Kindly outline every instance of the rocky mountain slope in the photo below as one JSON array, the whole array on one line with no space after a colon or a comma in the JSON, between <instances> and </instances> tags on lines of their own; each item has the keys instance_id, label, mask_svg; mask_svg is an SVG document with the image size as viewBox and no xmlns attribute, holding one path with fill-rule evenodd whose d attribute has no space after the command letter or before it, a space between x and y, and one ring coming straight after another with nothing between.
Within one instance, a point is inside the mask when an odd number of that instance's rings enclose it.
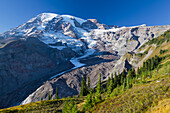
<instances>
[{"instance_id":1,"label":"rocky mountain slope","mask_svg":"<svg viewBox=\"0 0 170 113\"><path fill-rule=\"evenodd\" d=\"M91 87L95 87L97 80L97 76L100 72L102 76L102 80L106 80L108 76L115 71L123 72L121 66L126 69L131 67L128 60L118 60L128 52L134 53L146 42L162 34L170 28L170 25L158 26L147 26L145 25L129 27L125 27L111 26L103 24L94 19L85 20L80 18L68 15L61 15L49 13L43 13L33 18L27 22L15 28L1 34L0 35L0 58L1 62L0 67L0 86L2 90L0 90L0 107L7 107L15 105L38 101L42 98L45 100L50 92L54 98L56 86L59 90L59 97L68 96L72 96L78 94L80 90L80 83L82 76L91 77Z\"/></svg>"},{"instance_id":2,"label":"rocky mountain slope","mask_svg":"<svg viewBox=\"0 0 170 113\"><path fill-rule=\"evenodd\" d=\"M132 52L127 53L120 58L117 62L118 62L116 67L122 66L127 65L135 66L141 62L143 63L137 71L134 78L130 79L133 82L126 82L122 83L113 89L112 93L110 95L109 92L108 87L102 87L102 91L101 95L102 99L100 102L95 103L94 95L96 97L96 92L94 91L86 96L80 96L82 97L75 96L72 98L53 99L43 100L36 102L28 103L30 104L21 105L4 109L0 109L0 112L4 113L9 112L28 112L32 113L41 112L55 112L60 113L64 112L75 113L75 111L84 113L88 112L95 113L101 112L99 113L113 112L117 113L118 112L136 112L153 113L157 112L162 113L168 113L170 106L170 97L169 99L170 91L170 60L169 62L170 56L170 49L169 51L170 44L169 39L170 41L170 30L169 30L157 38L153 39L149 41L139 48L139 49L136 53ZM32 97L44 94L45 90L44 91L42 87L48 89L50 84L52 84L49 90L53 90L52 88L56 79L52 79L54 80L44 86L40 87L36 92L32 94ZM105 86L107 82L107 84L112 82L108 80L103 82L101 86ZM127 75L124 79L129 80L130 74L129 70ZM76 104L77 109L72 109L73 103L77 103ZM127 62L123 65L119 61L124 61ZM72 80L72 76L66 75L70 77L70 81ZM71 106L66 106L69 102ZM127 85L128 83L133 85ZM93 100L89 100L89 96L91 99ZM63 82L60 82L60 86L61 84ZM66 91L70 89L66 89ZM153 52L147 52L152 51ZM62 81L64 80L59 80ZM41 89L41 94L40 92Z\"/></svg>"}]
</instances>

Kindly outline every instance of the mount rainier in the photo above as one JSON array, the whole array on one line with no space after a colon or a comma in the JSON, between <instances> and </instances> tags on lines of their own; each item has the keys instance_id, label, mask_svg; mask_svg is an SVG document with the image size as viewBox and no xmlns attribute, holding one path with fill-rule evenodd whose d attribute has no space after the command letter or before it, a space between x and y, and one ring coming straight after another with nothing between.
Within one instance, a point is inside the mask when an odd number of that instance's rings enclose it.
<instances>
[{"instance_id":1,"label":"mount rainier","mask_svg":"<svg viewBox=\"0 0 170 113\"><path fill-rule=\"evenodd\" d=\"M146 26L145 24L137 26L127 27L121 27L114 25L106 25L101 23L95 19L89 19L85 20L80 18L68 15L62 15L50 13L42 13L31 19L25 23L15 28L0 34L0 83L0 108L8 107L20 104L24 104L37 101L48 98L48 93L52 94L52 97L55 97L55 91L57 86L60 99L64 96L71 96L79 94L80 90L80 83L83 77L81 76L90 77L91 81L91 87L95 87L97 80L97 76L100 72L102 77L102 81L106 80L111 73L120 71L120 74L124 68L126 71L133 65L126 59L122 60L123 56L128 53L132 54L137 52L139 48L146 42L162 34L170 28L170 25L156 26Z\"/></svg>"}]
</instances>

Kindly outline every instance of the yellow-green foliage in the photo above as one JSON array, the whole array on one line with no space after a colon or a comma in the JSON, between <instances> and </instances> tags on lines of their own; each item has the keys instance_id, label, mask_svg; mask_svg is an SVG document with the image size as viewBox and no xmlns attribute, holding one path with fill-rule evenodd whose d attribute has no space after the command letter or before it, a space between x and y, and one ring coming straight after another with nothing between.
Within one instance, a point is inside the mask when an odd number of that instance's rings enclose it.
<instances>
[{"instance_id":1,"label":"yellow-green foliage","mask_svg":"<svg viewBox=\"0 0 170 113\"><path fill-rule=\"evenodd\" d=\"M155 56L156 55L160 57L162 57L166 56L166 58L163 63L168 62L166 61L170 61L170 48L169 50L170 46L170 40L169 42L170 38L170 30L169 30L162 35L158 37L153 39L150 41L149 41L142 46L140 47L139 51L146 49L143 53L139 53L135 55L139 58L138 63L143 59L149 50L150 48L152 51L152 52L149 57L144 60L146 60ZM160 51L162 50L166 50L167 51L161 54ZM141 66L143 64L141 63L137 66Z\"/></svg>"},{"instance_id":2,"label":"yellow-green foliage","mask_svg":"<svg viewBox=\"0 0 170 113\"><path fill-rule=\"evenodd\" d=\"M155 38L149 41L140 47L140 49L144 48L146 45L150 45L155 44L158 46L166 42L168 43L170 40L170 29L168 30L163 34L157 38Z\"/></svg>"},{"instance_id":3,"label":"yellow-green foliage","mask_svg":"<svg viewBox=\"0 0 170 113\"><path fill-rule=\"evenodd\" d=\"M161 101L159 101L158 105L154 107L147 111L147 113L169 113L170 111L170 99L165 99Z\"/></svg>"},{"instance_id":4,"label":"yellow-green foliage","mask_svg":"<svg viewBox=\"0 0 170 113\"><path fill-rule=\"evenodd\" d=\"M32 113L39 112L37 113L42 112L53 112L57 113L55 112L59 113L57 112L61 113L62 111L63 105L64 107L64 102L67 100L73 99L76 103L78 103L82 102L82 98L77 99L73 98L69 98L67 99L63 99L51 100L47 100L36 102L30 103L25 105L21 105L17 106L4 109L2 109L1 108L0 113L19 113L17 112L21 113L20 112L24 113L25 112L30 113L28 112Z\"/></svg>"},{"instance_id":5,"label":"yellow-green foliage","mask_svg":"<svg viewBox=\"0 0 170 113\"><path fill-rule=\"evenodd\" d=\"M132 57L133 55L129 53L126 53L124 56L124 58L127 58L128 62Z\"/></svg>"},{"instance_id":6,"label":"yellow-green foliage","mask_svg":"<svg viewBox=\"0 0 170 113\"><path fill-rule=\"evenodd\" d=\"M141 84L135 84L132 88L127 90L122 94L116 97L112 97L107 99L103 102L97 105L93 108L92 107L91 112L98 113L104 113L108 111L109 112L118 113L122 112L129 113L136 112L138 113L143 112L147 112L149 109L151 112L151 108L155 107L155 106L159 107L159 104L158 104L161 100L170 98L170 76L168 72L165 73L165 70L169 69L170 63L170 62L167 62L167 63L162 66L161 66L159 70L153 70L158 72L157 73L153 73L152 71L152 75L155 74L153 78L147 78L145 83ZM169 108L168 106L165 111L167 111ZM152 110L152 111L156 109L156 108ZM168 112L164 112L166 113Z\"/></svg>"}]
</instances>

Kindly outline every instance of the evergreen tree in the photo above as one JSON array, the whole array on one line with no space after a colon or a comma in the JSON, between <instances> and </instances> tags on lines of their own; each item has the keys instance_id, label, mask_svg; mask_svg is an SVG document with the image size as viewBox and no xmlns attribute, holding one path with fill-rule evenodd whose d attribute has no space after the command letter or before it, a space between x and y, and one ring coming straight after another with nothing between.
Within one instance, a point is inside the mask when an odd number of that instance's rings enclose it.
<instances>
[{"instance_id":1,"label":"evergreen tree","mask_svg":"<svg viewBox=\"0 0 170 113\"><path fill-rule=\"evenodd\" d=\"M129 69L128 72L128 79L131 79L136 77L135 69L133 68L131 69Z\"/></svg>"},{"instance_id":2,"label":"evergreen tree","mask_svg":"<svg viewBox=\"0 0 170 113\"><path fill-rule=\"evenodd\" d=\"M113 85L111 86L113 90L114 86L114 82L113 73L111 75L110 85L111 84Z\"/></svg>"},{"instance_id":3,"label":"evergreen tree","mask_svg":"<svg viewBox=\"0 0 170 113\"><path fill-rule=\"evenodd\" d=\"M87 90L86 87L87 89L86 83L86 79L85 81L84 75L81 82L81 87L80 96L86 96L87 94Z\"/></svg>"},{"instance_id":4,"label":"evergreen tree","mask_svg":"<svg viewBox=\"0 0 170 113\"><path fill-rule=\"evenodd\" d=\"M91 90L90 81L90 77L88 77L88 83L87 85L88 91L89 94Z\"/></svg>"},{"instance_id":5,"label":"evergreen tree","mask_svg":"<svg viewBox=\"0 0 170 113\"><path fill-rule=\"evenodd\" d=\"M119 93L119 84L116 89L116 97Z\"/></svg>"},{"instance_id":6,"label":"evergreen tree","mask_svg":"<svg viewBox=\"0 0 170 113\"><path fill-rule=\"evenodd\" d=\"M59 99L58 92L58 88L56 86L56 99Z\"/></svg>"},{"instance_id":7,"label":"evergreen tree","mask_svg":"<svg viewBox=\"0 0 170 113\"><path fill-rule=\"evenodd\" d=\"M72 113L78 113L77 105L76 103L72 109Z\"/></svg>"},{"instance_id":8,"label":"evergreen tree","mask_svg":"<svg viewBox=\"0 0 170 113\"><path fill-rule=\"evenodd\" d=\"M118 79L117 81L118 85L121 85L121 76L118 70L117 80Z\"/></svg>"},{"instance_id":9,"label":"evergreen tree","mask_svg":"<svg viewBox=\"0 0 170 113\"><path fill-rule=\"evenodd\" d=\"M114 79L111 79L109 85L107 89L107 97L109 97L113 89L113 81L112 80Z\"/></svg>"},{"instance_id":10,"label":"evergreen tree","mask_svg":"<svg viewBox=\"0 0 170 113\"><path fill-rule=\"evenodd\" d=\"M72 98L69 103L68 100L66 101L62 110L62 113L78 113L78 111L77 106L74 102Z\"/></svg>"},{"instance_id":11,"label":"evergreen tree","mask_svg":"<svg viewBox=\"0 0 170 113\"><path fill-rule=\"evenodd\" d=\"M129 81L129 88L133 87L132 86L132 84L133 78L130 78Z\"/></svg>"},{"instance_id":12,"label":"evergreen tree","mask_svg":"<svg viewBox=\"0 0 170 113\"><path fill-rule=\"evenodd\" d=\"M126 73L125 68L122 73L122 77L123 79L126 78Z\"/></svg>"},{"instance_id":13,"label":"evergreen tree","mask_svg":"<svg viewBox=\"0 0 170 113\"><path fill-rule=\"evenodd\" d=\"M74 102L72 98L70 101L69 108L68 106L69 113L72 113L72 110L74 106Z\"/></svg>"},{"instance_id":14,"label":"evergreen tree","mask_svg":"<svg viewBox=\"0 0 170 113\"><path fill-rule=\"evenodd\" d=\"M88 77L88 82L87 87L90 88L91 87L90 84L90 77Z\"/></svg>"},{"instance_id":15,"label":"evergreen tree","mask_svg":"<svg viewBox=\"0 0 170 113\"><path fill-rule=\"evenodd\" d=\"M126 91L125 90L125 86L126 87L125 85L126 83L125 79L124 79L122 87L122 92Z\"/></svg>"},{"instance_id":16,"label":"evergreen tree","mask_svg":"<svg viewBox=\"0 0 170 113\"><path fill-rule=\"evenodd\" d=\"M67 100L64 105L63 110L62 108L62 113L69 113L68 109L69 103L68 105L68 100Z\"/></svg>"},{"instance_id":17,"label":"evergreen tree","mask_svg":"<svg viewBox=\"0 0 170 113\"><path fill-rule=\"evenodd\" d=\"M121 75L121 83L122 85L124 81L122 81L126 78L126 74L125 69L124 69Z\"/></svg>"},{"instance_id":18,"label":"evergreen tree","mask_svg":"<svg viewBox=\"0 0 170 113\"><path fill-rule=\"evenodd\" d=\"M134 68L132 68L132 73L131 71L132 76L131 74L132 77L130 78L135 78L136 77L136 73Z\"/></svg>"},{"instance_id":19,"label":"evergreen tree","mask_svg":"<svg viewBox=\"0 0 170 113\"><path fill-rule=\"evenodd\" d=\"M136 74L137 78L139 77L141 73L140 72L140 68L138 66L137 71L137 76Z\"/></svg>"},{"instance_id":20,"label":"evergreen tree","mask_svg":"<svg viewBox=\"0 0 170 113\"><path fill-rule=\"evenodd\" d=\"M127 78L126 83L126 89L129 89L129 78Z\"/></svg>"},{"instance_id":21,"label":"evergreen tree","mask_svg":"<svg viewBox=\"0 0 170 113\"><path fill-rule=\"evenodd\" d=\"M93 106L92 97L92 93L90 92L91 93L87 95L85 103L83 107L84 110L88 110Z\"/></svg>"},{"instance_id":22,"label":"evergreen tree","mask_svg":"<svg viewBox=\"0 0 170 113\"><path fill-rule=\"evenodd\" d=\"M113 96L117 96L119 93L119 85L118 85L115 90L114 89L110 95L112 97Z\"/></svg>"},{"instance_id":23,"label":"evergreen tree","mask_svg":"<svg viewBox=\"0 0 170 113\"><path fill-rule=\"evenodd\" d=\"M92 105L95 105L96 103L96 101L95 96L92 96Z\"/></svg>"},{"instance_id":24,"label":"evergreen tree","mask_svg":"<svg viewBox=\"0 0 170 113\"><path fill-rule=\"evenodd\" d=\"M109 90L110 82L110 80L111 82L110 77L108 77L107 84L106 88L107 86L107 92Z\"/></svg>"},{"instance_id":25,"label":"evergreen tree","mask_svg":"<svg viewBox=\"0 0 170 113\"><path fill-rule=\"evenodd\" d=\"M99 74L99 78L98 83L96 89L96 98L95 96L96 102L100 102L101 100L101 74Z\"/></svg>"},{"instance_id":26,"label":"evergreen tree","mask_svg":"<svg viewBox=\"0 0 170 113\"><path fill-rule=\"evenodd\" d=\"M145 81L145 73L143 71L141 77L142 81Z\"/></svg>"},{"instance_id":27,"label":"evergreen tree","mask_svg":"<svg viewBox=\"0 0 170 113\"><path fill-rule=\"evenodd\" d=\"M48 100L51 100L51 95L52 94L48 93Z\"/></svg>"},{"instance_id":28,"label":"evergreen tree","mask_svg":"<svg viewBox=\"0 0 170 113\"><path fill-rule=\"evenodd\" d=\"M155 69L154 68L154 57L152 57L151 60L151 70Z\"/></svg>"},{"instance_id":29,"label":"evergreen tree","mask_svg":"<svg viewBox=\"0 0 170 113\"><path fill-rule=\"evenodd\" d=\"M117 87L118 81L117 83L118 79L116 72L115 71L114 81L114 85L113 85L115 89Z\"/></svg>"},{"instance_id":30,"label":"evergreen tree","mask_svg":"<svg viewBox=\"0 0 170 113\"><path fill-rule=\"evenodd\" d=\"M100 93L101 95L101 74L99 74L99 77L97 86L96 91Z\"/></svg>"},{"instance_id":31,"label":"evergreen tree","mask_svg":"<svg viewBox=\"0 0 170 113\"><path fill-rule=\"evenodd\" d=\"M43 98L41 96L41 101L43 101Z\"/></svg>"}]
</instances>

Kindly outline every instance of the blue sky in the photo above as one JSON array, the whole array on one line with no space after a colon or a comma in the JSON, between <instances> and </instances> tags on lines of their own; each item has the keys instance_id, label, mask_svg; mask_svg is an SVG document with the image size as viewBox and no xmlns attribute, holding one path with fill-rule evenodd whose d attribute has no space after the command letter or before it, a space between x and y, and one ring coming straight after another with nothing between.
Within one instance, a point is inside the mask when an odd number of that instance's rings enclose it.
<instances>
[{"instance_id":1,"label":"blue sky","mask_svg":"<svg viewBox=\"0 0 170 113\"><path fill-rule=\"evenodd\" d=\"M46 12L61 14L67 14L79 17L85 19L94 18L98 20L102 23L109 24L107 25L129 26L137 25L141 24L154 25L163 25L170 24L170 0L0 0L0 33L8 30L22 24L30 19L35 16L41 13Z\"/></svg>"}]
</instances>

